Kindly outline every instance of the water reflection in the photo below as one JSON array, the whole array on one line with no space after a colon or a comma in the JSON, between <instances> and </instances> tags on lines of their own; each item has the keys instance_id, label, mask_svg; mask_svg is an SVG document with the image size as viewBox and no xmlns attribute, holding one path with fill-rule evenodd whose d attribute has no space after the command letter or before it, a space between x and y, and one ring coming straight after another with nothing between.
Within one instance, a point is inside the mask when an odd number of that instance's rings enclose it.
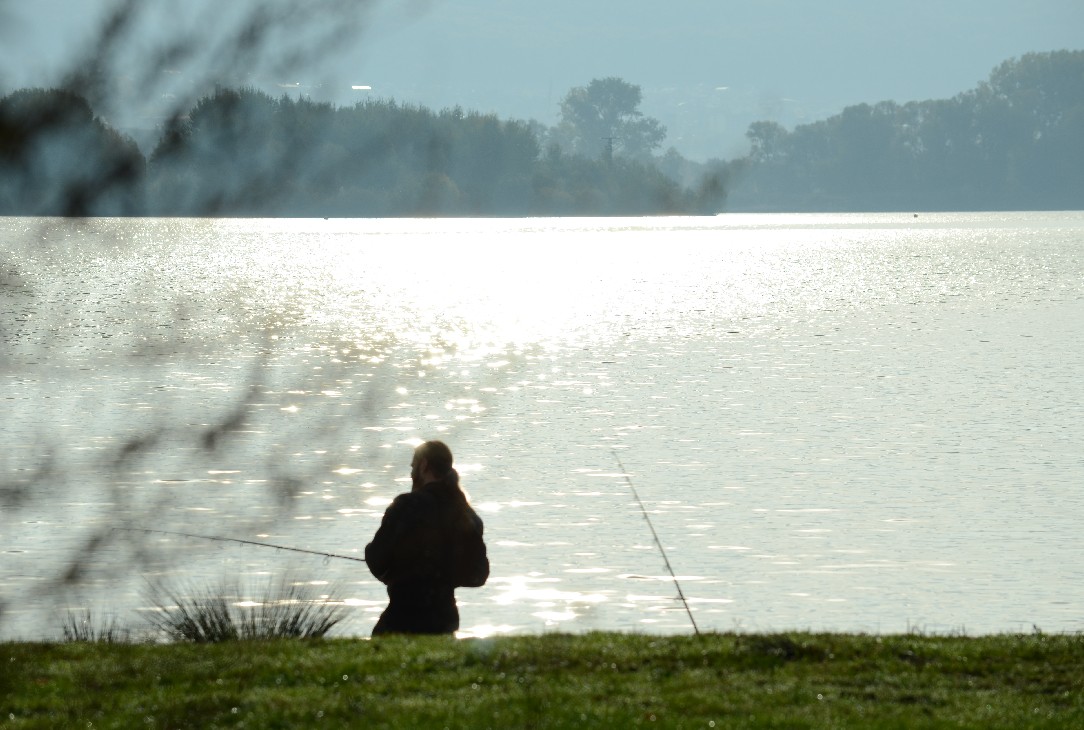
<instances>
[{"instance_id":1,"label":"water reflection","mask_svg":"<svg viewBox=\"0 0 1084 730\"><path fill-rule=\"evenodd\" d=\"M551 587L539 587L538 584L554 584L559 582L557 578L546 577L539 573L534 573L529 575L491 578L490 583L494 584L497 594L492 600L498 605L505 606L514 605L529 612L530 616L540 619L544 628L552 629L563 623L582 617L589 612L592 605L604 603L609 599L603 593L583 593Z\"/></svg>"}]
</instances>

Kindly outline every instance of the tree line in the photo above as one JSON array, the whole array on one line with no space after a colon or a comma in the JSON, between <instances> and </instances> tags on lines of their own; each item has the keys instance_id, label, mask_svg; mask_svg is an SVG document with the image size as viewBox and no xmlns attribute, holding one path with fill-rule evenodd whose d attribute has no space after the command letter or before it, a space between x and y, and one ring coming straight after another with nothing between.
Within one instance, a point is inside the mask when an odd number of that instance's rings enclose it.
<instances>
[{"instance_id":1,"label":"tree line","mask_svg":"<svg viewBox=\"0 0 1084 730\"><path fill-rule=\"evenodd\" d=\"M639 89L616 79L607 85L630 93L615 106L611 97L603 124L615 122L628 132L644 128L636 146L626 139L619 155L584 154L585 139L594 143L601 123L589 115L590 99L579 99L579 117L566 122L547 145L538 125L455 108L438 111L379 99L344 108L285 95L277 98L251 88L220 88L200 99L188 113L170 120L146 160L136 145L94 115L87 101L69 90L24 89L0 100L0 214L45 215L204 215L330 217L640 215L716 212L721 206L723 186L684 187L652 165L649 153L665 133L657 122L639 119ZM562 134L567 148L555 141Z\"/></svg>"},{"instance_id":2,"label":"tree line","mask_svg":"<svg viewBox=\"0 0 1084 730\"><path fill-rule=\"evenodd\" d=\"M1029 54L1002 63L976 88L949 99L898 104L890 101L848 107L833 117L788 131L774 122L754 122L746 133L752 148L745 162L743 182L733 190L730 202L734 209L781 211L811 211L1077 209L1084 207L1084 50Z\"/></svg>"},{"instance_id":3,"label":"tree line","mask_svg":"<svg viewBox=\"0 0 1084 730\"><path fill-rule=\"evenodd\" d=\"M946 100L854 105L827 119L788 130L773 121L754 122L748 130L749 154L733 160L689 161L672 148L659 155L666 128L640 112L641 89L618 78L598 79L569 91L562 102L560 122L553 127L455 108L438 111L383 99L342 107L286 96L276 98L252 88L219 88L164 125L156 147L145 157L136 144L96 116L87 101L70 90L20 90L0 100L0 215L201 215L322 217L639 215L720 213L723 209L769 211L1079 209L1084 201L1084 50L1025 55L1002 63L976 88Z\"/></svg>"}]
</instances>

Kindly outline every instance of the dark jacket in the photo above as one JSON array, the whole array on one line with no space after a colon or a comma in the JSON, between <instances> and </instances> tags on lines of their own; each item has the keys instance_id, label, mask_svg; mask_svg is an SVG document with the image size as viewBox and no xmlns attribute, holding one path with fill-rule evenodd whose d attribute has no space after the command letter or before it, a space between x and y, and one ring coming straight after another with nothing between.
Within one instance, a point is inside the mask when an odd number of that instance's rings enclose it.
<instances>
[{"instance_id":1,"label":"dark jacket","mask_svg":"<svg viewBox=\"0 0 1084 730\"><path fill-rule=\"evenodd\" d=\"M365 559L372 574L387 585L389 604L373 630L374 635L384 633L452 633L459 628L459 617L454 595L456 587L478 587L485 583L490 572L483 536L483 523L470 506L458 485L458 475L453 469L446 478L398 496L387 509L377 532L365 549Z\"/></svg>"}]
</instances>

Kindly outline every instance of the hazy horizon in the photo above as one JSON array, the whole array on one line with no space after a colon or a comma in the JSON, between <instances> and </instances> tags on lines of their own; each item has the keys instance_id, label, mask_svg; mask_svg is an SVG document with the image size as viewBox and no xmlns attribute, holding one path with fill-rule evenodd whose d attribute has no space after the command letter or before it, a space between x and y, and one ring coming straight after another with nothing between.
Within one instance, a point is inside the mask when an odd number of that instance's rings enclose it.
<instances>
[{"instance_id":1,"label":"hazy horizon","mask_svg":"<svg viewBox=\"0 0 1084 730\"><path fill-rule=\"evenodd\" d=\"M639 0L580 3L558 0L542 5L510 4L492 0L461 0L455 3L417 1L397 4L375 3L364 33L314 64L275 73L269 58L257 84L347 105L368 95L440 109L456 105L509 118L535 119L549 126L556 122L560 100L570 88L615 75L643 88L643 112L660 120L670 132L662 148L674 147L690 158L732 157L743 153L745 129L755 120L778 121L786 126L826 118L850 104L947 98L978 85L998 63L1027 53L1079 48L1084 6L1077 0L1039 0L1026 6L1004 0L961 0L948 4L926 0L886 7L848 0L813 5L792 0L744 4L686 0L665 7ZM0 0L0 15L5 29L0 36L0 89L54 85L97 28L104 11L115 3L105 1L41 0L30 7ZM166 3L143 31L148 46L186 21L216 25L221 10L203 0L180 7ZM248 0L231 5L229 13L239 14L252 3ZM351 91L351 85L371 85L372 91Z\"/></svg>"}]
</instances>

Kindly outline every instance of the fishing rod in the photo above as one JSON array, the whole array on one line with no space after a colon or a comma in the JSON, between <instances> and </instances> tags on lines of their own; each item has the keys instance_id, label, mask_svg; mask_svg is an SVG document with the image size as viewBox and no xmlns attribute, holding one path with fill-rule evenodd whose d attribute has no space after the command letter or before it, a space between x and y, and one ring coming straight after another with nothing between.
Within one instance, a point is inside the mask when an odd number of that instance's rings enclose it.
<instances>
[{"instance_id":1,"label":"fishing rod","mask_svg":"<svg viewBox=\"0 0 1084 730\"><path fill-rule=\"evenodd\" d=\"M679 597L684 607L696 635L700 637L700 632L684 594L669 561L666 553L643 503L639 496L633 483L615 450L610 449L620 468L627 483L635 498L648 525L657 546L663 558L666 568L671 576Z\"/></svg>"},{"instance_id":2,"label":"fishing rod","mask_svg":"<svg viewBox=\"0 0 1084 730\"><path fill-rule=\"evenodd\" d=\"M366 562L364 558L285 546L250 540L217 536L211 536L164 530L145 528L135 528L116 527L112 529L126 531L168 535L224 542L229 542L255 546L272 548L280 550L310 554L322 556L326 558L334 558L362 562Z\"/></svg>"}]
</instances>

